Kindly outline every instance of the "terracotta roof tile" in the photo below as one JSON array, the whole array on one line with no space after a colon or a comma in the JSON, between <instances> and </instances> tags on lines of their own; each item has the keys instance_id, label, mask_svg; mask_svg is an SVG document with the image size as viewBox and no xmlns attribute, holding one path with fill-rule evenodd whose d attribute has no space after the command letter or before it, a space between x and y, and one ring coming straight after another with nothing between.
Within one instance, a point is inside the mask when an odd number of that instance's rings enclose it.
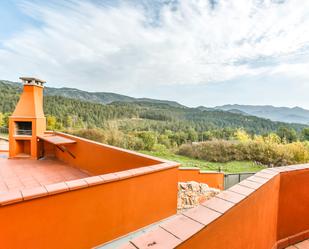
<instances>
[{"instance_id":1,"label":"terracotta roof tile","mask_svg":"<svg viewBox=\"0 0 309 249\"><path fill-rule=\"evenodd\" d=\"M89 175L80 169L76 168L70 166L65 163L55 159L35 160L28 160L24 159L14 160L6 160L1 160L1 164L0 179L6 179L3 182L7 188L7 191L29 189L42 186L67 180L73 180L81 178L88 177ZM0 187L3 191L3 187Z\"/></svg>"}]
</instances>

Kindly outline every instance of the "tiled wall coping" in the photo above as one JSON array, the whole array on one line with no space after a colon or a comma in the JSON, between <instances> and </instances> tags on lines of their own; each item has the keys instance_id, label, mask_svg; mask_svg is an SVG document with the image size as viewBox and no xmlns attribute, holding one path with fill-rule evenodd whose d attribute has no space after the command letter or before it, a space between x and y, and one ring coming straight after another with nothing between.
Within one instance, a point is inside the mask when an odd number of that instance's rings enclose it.
<instances>
[{"instance_id":1,"label":"tiled wall coping","mask_svg":"<svg viewBox=\"0 0 309 249\"><path fill-rule=\"evenodd\" d=\"M179 170L185 171L186 170L199 171L199 173L204 174L202 173L213 174L224 174L224 172L213 171L207 170L200 170L202 169L195 167L197 168L191 167L179 167Z\"/></svg>"},{"instance_id":2,"label":"tiled wall coping","mask_svg":"<svg viewBox=\"0 0 309 249\"><path fill-rule=\"evenodd\" d=\"M15 204L20 202L38 198L75 190L91 187L97 185L123 180L129 178L140 176L174 168L178 167L179 165L175 163L171 162L163 162L155 165L143 167L112 173L100 175L92 176L75 180L68 181L55 183L34 188L25 189L16 191L12 191L0 194L0 207L11 204Z\"/></svg>"},{"instance_id":3,"label":"tiled wall coping","mask_svg":"<svg viewBox=\"0 0 309 249\"><path fill-rule=\"evenodd\" d=\"M198 173L203 174L224 174L224 172L213 171L207 170L200 170L200 172Z\"/></svg>"},{"instance_id":4,"label":"tiled wall coping","mask_svg":"<svg viewBox=\"0 0 309 249\"><path fill-rule=\"evenodd\" d=\"M179 167L179 170L192 170L197 171L195 170L199 171L200 169L196 167Z\"/></svg>"},{"instance_id":5,"label":"tiled wall coping","mask_svg":"<svg viewBox=\"0 0 309 249\"><path fill-rule=\"evenodd\" d=\"M275 177L280 176L280 174L292 171L309 169L309 164L304 164L298 165L264 169L236 185L222 192L212 199L206 201L197 207L189 210L163 223L157 228L149 232L131 240L130 242L118 248L124 249L135 248L139 249L152 248L163 248L168 249L176 247L213 222L225 214L230 209L234 208L241 202L269 181ZM274 248L284 248L283 245L289 245L299 239L309 235L308 231L304 232L281 241L278 241Z\"/></svg>"}]
</instances>

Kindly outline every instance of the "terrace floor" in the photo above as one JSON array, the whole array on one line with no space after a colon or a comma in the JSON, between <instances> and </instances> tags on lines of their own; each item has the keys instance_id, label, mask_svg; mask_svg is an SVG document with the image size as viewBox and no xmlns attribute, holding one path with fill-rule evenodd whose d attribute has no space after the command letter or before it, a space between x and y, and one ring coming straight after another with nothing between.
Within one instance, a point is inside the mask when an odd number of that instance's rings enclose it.
<instances>
[{"instance_id":1,"label":"terrace floor","mask_svg":"<svg viewBox=\"0 0 309 249\"><path fill-rule=\"evenodd\" d=\"M306 241L303 241L294 245L288 247L285 249L309 249L309 240L304 240Z\"/></svg>"},{"instance_id":2,"label":"terrace floor","mask_svg":"<svg viewBox=\"0 0 309 249\"><path fill-rule=\"evenodd\" d=\"M54 159L35 160L13 159L6 159L0 157L0 194L16 190L22 190L60 182L73 180L88 177L89 174L79 169L70 166L58 160Z\"/></svg>"}]
</instances>

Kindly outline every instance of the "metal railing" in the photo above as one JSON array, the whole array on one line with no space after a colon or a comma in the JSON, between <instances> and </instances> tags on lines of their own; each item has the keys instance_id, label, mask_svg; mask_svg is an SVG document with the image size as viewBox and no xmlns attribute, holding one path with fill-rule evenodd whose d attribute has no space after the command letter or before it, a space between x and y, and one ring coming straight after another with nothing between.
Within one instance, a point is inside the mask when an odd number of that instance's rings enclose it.
<instances>
[{"instance_id":1,"label":"metal railing","mask_svg":"<svg viewBox=\"0 0 309 249\"><path fill-rule=\"evenodd\" d=\"M16 129L15 134L15 135L24 136L32 136L32 130L30 129ZM0 136L3 135L1 136L7 137L9 133L9 129L6 127L0 127Z\"/></svg>"},{"instance_id":2,"label":"metal railing","mask_svg":"<svg viewBox=\"0 0 309 249\"><path fill-rule=\"evenodd\" d=\"M27 130L17 129L15 134L21 136L32 136L32 130Z\"/></svg>"},{"instance_id":3,"label":"metal railing","mask_svg":"<svg viewBox=\"0 0 309 249\"><path fill-rule=\"evenodd\" d=\"M7 140L9 135L9 129L6 127L0 127L0 138Z\"/></svg>"},{"instance_id":4,"label":"metal railing","mask_svg":"<svg viewBox=\"0 0 309 249\"><path fill-rule=\"evenodd\" d=\"M241 173L226 173L224 176L224 188L227 189L237 184L243 180L255 174L256 173L248 172L245 172Z\"/></svg>"},{"instance_id":5,"label":"metal railing","mask_svg":"<svg viewBox=\"0 0 309 249\"><path fill-rule=\"evenodd\" d=\"M6 127L0 127L0 134L8 134L9 132L8 128Z\"/></svg>"}]
</instances>

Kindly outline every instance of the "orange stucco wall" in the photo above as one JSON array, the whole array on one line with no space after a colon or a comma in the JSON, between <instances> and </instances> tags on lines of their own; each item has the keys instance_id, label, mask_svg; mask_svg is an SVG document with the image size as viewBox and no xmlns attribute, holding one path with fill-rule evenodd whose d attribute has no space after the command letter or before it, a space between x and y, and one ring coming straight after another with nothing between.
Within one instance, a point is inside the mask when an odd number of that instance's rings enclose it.
<instances>
[{"instance_id":1,"label":"orange stucco wall","mask_svg":"<svg viewBox=\"0 0 309 249\"><path fill-rule=\"evenodd\" d=\"M285 248L296 243L309 238L309 218L308 214L309 206L309 168L300 170L292 166L287 171L283 170L280 174L273 177L270 181L263 185L245 199L226 212L219 218L214 221L188 239L181 243L177 248L229 249L251 248L258 249L266 249Z\"/></svg>"},{"instance_id":2,"label":"orange stucco wall","mask_svg":"<svg viewBox=\"0 0 309 249\"><path fill-rule=\"evenodd\" d=\"M281 173L280 193L278 213L278 240L286 238L302 232L309 229L309 170L303 170L301 171L294 171L286 173Z\"/></svg>"},{"instance_id":3,"label":"orange stucco wall","mask_svg":"<svg viewBox=\"0 0 309 249\"><path fill-rule=\"evenodd\" d=\"M224 188L224 174L219 172L202 172L198 169L181 169L181 167L178 171L178 181L181 182L194 181L198 182L205 183L210 187L211 187L223 190Z\"/></svg>"},{"instance_id":4,"label":"orange stucco wall","mask_svg":"<svg viewBox=\"0 0 309 249\"><path fill-rule=\"evenodd\" d=\"M81 249L91 248L174 214L176 210L177 194L177 167L152 173L80 189L75 191L71 191L0 207L0 221L1 227L0 248L11 249L39 249L52 248Z\"/></svg>"},{"instance_id":5,"label":"orange stucco wall","mask_svg":"<svg viewBox=\"0 0 309 249\"><path fill-rule=\"evenodd\" d=\"M62 136L75 140L76 144L65 145L69 151L77 157L73 158L68 152L63 152L57 148L55 149L56 157L61 160L69 164L88 171L93 174L103 174L120 171L146 166L149 166L160 163L162 162L160 161L148 156L139 154L134 152L103 144L94 142L89 140L66 134L61 133Z\"/></svg>"},{"instance_id":6,"label":"orange stucco wall","mask_svg":"<svg viewBox=\"0 0 309 249\"><path fill-rule=\"evenodd\" d=\"M279 198L280 177L276 175L276 177L248 197L248 198L241 202L235 207L231 209L218 219L213 222L189 239L184 242L177 248L212 249L245 249L249 248L260 249L271 249L275 244L277 240L277 209Z\"/></svg>"}]
</instances>

